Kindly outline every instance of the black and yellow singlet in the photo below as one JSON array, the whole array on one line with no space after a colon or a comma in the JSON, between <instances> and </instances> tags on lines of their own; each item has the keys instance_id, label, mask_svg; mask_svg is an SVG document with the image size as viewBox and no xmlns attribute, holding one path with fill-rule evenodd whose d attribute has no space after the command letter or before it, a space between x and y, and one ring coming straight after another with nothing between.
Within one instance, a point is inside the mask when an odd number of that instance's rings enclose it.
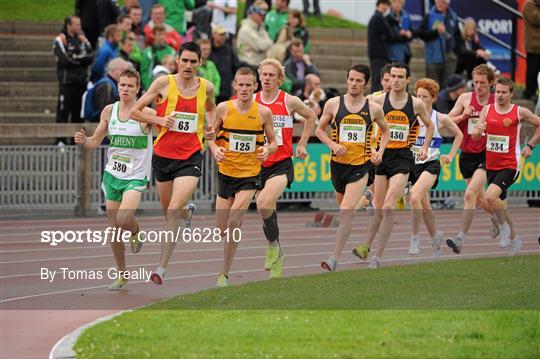
<instances>
[{"instance_id":1,"label":"black and yellow singlet","mask_svg":"<svg viewBox=\"0 0 540 359\"><path fill-rule=\"evenodd\" d=\"M386 148L391 149L401 149L399 148L409 149L416 140L420 129L420 125L417 116L414 112L413 99L410 94L405 105L402 109L396 109L391 105L389 92L387 93L384 100L383 109L389 130L390 136L388 144Z\"/></svg>"},{"instance_id":2,"label":"black and yellow singlet","mask_svg":"<svg viewBox=\"0 0 540 359\"><path fill-rule=\"evenodd\" d=\"M224 175L236 178L243 178L257 176L261 170L261 162L255 157L260 146L264 145L263 128L263 124L259 114L258 105L254 100L249 111L243 114L239 113L235 107L233 101L226 101L228 110L223 122L221 129L217 137L216 144L226 149L225 157L224 161L218 163L219 172Z\"/></svg>"},{"instance_id":3,"label":"black and yellow singlet","mask_svg":"<svg viewBox=\"0 0 540 359\"><path fill-rule=\"evenodd\" d=\"M362 165L370 160L371 152L371 136L373 129L373 122L370 115L369 106L369 100L366 99L365 104L359 112L355 113L351 113L345 106L344 95L340 96L339 107L334 120L331 124L331 139L335 142L345 147L347 151L345 155L339 157L332 153L332 161L343 164L356 165Z\"/></svg>"}]
</instances>

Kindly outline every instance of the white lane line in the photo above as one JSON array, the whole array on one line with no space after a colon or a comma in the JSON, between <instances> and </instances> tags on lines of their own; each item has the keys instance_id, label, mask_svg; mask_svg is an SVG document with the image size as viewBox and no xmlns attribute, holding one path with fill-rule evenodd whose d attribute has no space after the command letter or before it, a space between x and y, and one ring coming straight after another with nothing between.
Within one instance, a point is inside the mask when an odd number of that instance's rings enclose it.
<instances>
[{"instance_id":1,"label":"white lane line","mask_svg":"<svg viewBox=\"0 0 540 359\"><path fill-rule=\"evenodd\" d=\"M8 302L39 297L51 295L62 294L102 288L106 288L110 285L102 285L96 286L59 291L36 294L0 300L0 303L4 303ZM443 256L441 258L457 259L465 257L492 256L497 256L501 254L500 252L485 252L483 253L467 254ZM205 273L203 274L180 276L167 278L167 281L182 279L196 278L210 276L217 276L219 273ZM399 258L382 260L382 263L401 261L415 261L427 259L433 259L431 256L429 257ZM247 270L230 271L230 274L252 273L259 272L267 272L263 269L251 269ZM308 265L286 266L283 269L293 269L315 267L319 267L321 264L306 264ZM360 263L357 261L353 261L351 262L341 262L340 265L352 264ZM530 251L520 251L520 253L533 253L540 252L540 250L534 250ZM138 281L130 282L130 284L148 283L142 280Z\"/></svg>"}]
</instances>

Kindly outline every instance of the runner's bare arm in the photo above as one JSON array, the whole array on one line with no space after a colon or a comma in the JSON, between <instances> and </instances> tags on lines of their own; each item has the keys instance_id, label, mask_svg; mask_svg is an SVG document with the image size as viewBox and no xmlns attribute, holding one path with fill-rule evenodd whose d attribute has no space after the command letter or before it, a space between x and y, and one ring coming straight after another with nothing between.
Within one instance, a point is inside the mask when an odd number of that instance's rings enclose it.
<instances>
[{"instance_id":1,"label":"runner's bare arm","mask_svg":"<svg viewBox=\"0 0 540 359\"><path fill-rule=\"evenodd\" d=\"M526 143L527 144L523 149L522 154L524 158L528 158L532 153L532 149L528 145L532 146L534 147L540 140L540 117L535 115L528 109L523 107L519 107L519 118L531 124L536 127L536 129L533 135Z\"/></svg>"},{"instance_id":2,"label":"runner's bare arm","mask_svg":"<svg viewBox=\"0 0 540 359\"><path fill-rule=\"evenodd\" d=\"M426 130L425 131L425 141L421 149L420 156L420 160L425 160L427 157L429 146L433 137L434 132L435 128L433 123L431 120L423 101L413 96L413 102L414 112L418 114L418 116L425 126Z\"/></svg>"},{"instance_id":3,"label":"runner's bare arm","mask_svg":"<svg viewBox=\"0 0 540 359\"><path fill-rule=\"evenodd\" d=\"M159 117L154 114L146 113L142 110L146 107L149 106L157 99L166 95L169 80L167 76L162 76L153 82L148 90L135 104L134 108L130 114L130 118L143 123L147 123L153 125L158 125L169 128L173 127L174 123L174 119L171 117Z\"/></svg>"},{"instance_id":4,"label":"runner's bare arm","mask_svg":"<svg viewBox=\"0 0 540 359\"><path fill-rule=\"evenodd\" d=\"M459 96L456 103L452 109L448 114L452 120L457 124L469 118L473 111L473 109L469 106L472 93L468 92L469 93L464 93Z\"/></svg>"},{"instance_id":5,"label":"runner's bare arm","mask_svg":"<svg viewBox=\"0 0 540 359\"><path fill-rule=\"evenodd\" d=\"M487 128L486 123L486 117L488 106L485 106L482 110L480 114L479 120L474 129L470 137L474 140L479 140L482 136Z\"/></svg>"},{"instance_id":6,"label":"runner's bare arm","mask_svg":"<svg viewBox=\"0 0 540 359\"><path fill-rule=\"evenodd\" d=\"M100 121L93 135L89 137L86 137L84 129L82 129L75 133L74 138L76 144L83 145L84 148L89 149L94 149L100 146L101 143L107 134L108 132L108 121L111 115L112 108L112 104L105 107L102 111L100 117Z\"/></svg>"},{"instance_id":7,"label":"runner's bare arm","mask_svg":"<svg viewBox=\"0 0 540 359\"><path fill-rule=\"evenodd\" d=\"M382 108L379 104L370 102L370 108L373 115L372 117L377 124L381 132L381 137L378 152L382 155L385 150L389 140L389 130L385 119L384 118L384 112Z\"/></svg>"},{"instance_id":8,"label":"runner's bare arm","mask_svg":"<svg viewBox=\"0 0 540 359\"><path fill-rule=\"evenodd\" d=\"M290 109L291 113L297 113L305 119L303 131L296 148L296 157L300 159L304 159L308 154L306 148L308 142L311 135L312 135L316 120L317 117L313 111L296 96L286 95L287 107Z\"/></svg>"},{"instance_id":9,"label":"runner's bare arm","mask_svg":"<svg viewBox=\"0 0 540 359\"><path fill-rule=\"evenodd\" d=\"M270 155L277 151L277 144L275 138L273 123L273 119L271 111L266 107L262 105L258 105L260 114L262 119L264 132L267 140L268 144L267 146L262 146L257 156L262 162Z\"/></svg>"},{"instance_id":10,"label":"runner's bare arm","mask_svg":"<svg viewBox=\"0 0 540 359\"><path fill-rule=\"evenodd\" d=\"M156 111L153 109L149 107L145 107L143 110L143 112L147 113L154 116L156 115ZM146 124L142 123L143 127L146 129L150 129L152 128L152 124Z\"/></svg>"},{"instance_id":11,"label":"runner's bare arm","mask_svg":"<svg viewBox=\"0 0 540 359\"><path fill-rule=\"evenodd\" d=\"M451 163L457 152L460 147L463 140L463 135L461 131L458 126L454 123L448 115L438 113L439 130L441 134L446 137L455 137L450 151L447 155L441 155L440 158L442 162L447 164Z\"/></svg>"},{"instance_id":12,"label":"runner's bare arm","mask_svg":"<svg viewBox=\"0 0 540 359\"><path fill-rule=\"evenodd\" d=\"M216 116L216 105L214 97L214 88L213 84L208 81L207 80L206 95L206 102L205 106L206 112L206 123L207 127L213 126Z\"/></svg>"},{"instance_id":13,"label":"runner's bare arm","mask_svg":"<svg viewBox=\"0 0 540 359\"><path fill-rule=\"evenodd\" d=\"M223 161L225 157L225 148L218 146L215 142L215 136L219 131L223 123L223 120L227 114L227 106L226 102L222 102L216 107L215 112L215 116L213 126L213 130L216 132L210 137L206 137L207 142L209 147L214 155L214 158L219 162Z\"/></svg>"}]
</instances>

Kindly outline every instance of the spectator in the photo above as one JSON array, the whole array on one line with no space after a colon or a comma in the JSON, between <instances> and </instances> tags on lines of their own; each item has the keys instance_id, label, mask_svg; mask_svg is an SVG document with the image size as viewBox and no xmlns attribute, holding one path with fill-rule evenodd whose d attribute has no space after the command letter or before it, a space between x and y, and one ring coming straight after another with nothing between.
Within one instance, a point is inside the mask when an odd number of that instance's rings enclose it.
<instances>
[{"instance_id":1,"label":"spectator","mask_svg":"<svg viewBox=\"0 0 540 359\"><path fill-rule=\"evenodd\" d=\"M119 100L117 84L120 74L125 70L132 69L132 64L118 57L111 60L107 65L107 73L94 84L94 86L87 91L85 97L85 120L98 123L100 114L104 107Z\"/></svg>"},{"instance_id":2,"label":"spectator","mask_svg":"<svg viewBox=\"0 0 540 359\"><path fill-rule=\"evenodd\" d=\"M152 82L153 77L152 75L152 71L155 66L161 64L164 56L167 55L176 55L176 51L166 43L166 31L164 25L154 25L153 30L154 44L146 48L143 53L141 64L141 80L145 89L149 88Z\"/></svg>"},{"instance_id":3,"label":"spectator","mask_svg":"<svg viewBox=\"0 0 540 359\"><path fill-rule=\"evenodd\" d=\"M130 17L126 14L122 15L120 15L117 19L117 20L116 24L118 28L122 33L123 36L129 32L131 32L132 25L132 21Z\"/></svg>"},{"instance_id":4,"label":"spectator","mask_svg":"<svg viewBox=\"0 0 540 359\"><path fill-rule=\"evenodd\" d=\"M212 11L206 4L207 0L196 0L195 7L192 12L191 21L187 23L188 28L184 37L184 41L195 41L199 39L206 38L206 39L210 38L212 29Z\"/></svg>"},{"instance_id":5,"label":"spectator","mask_svg":"<svg viewBox=\"0 0 540 359\"><path fill-rule=\"evenodd\" d=\"M120 9L119 14L122 15L129 15L129 11L132 7L139 6L137 0L124 0L124 6L121 8Z\"/></svg>"},{"instance_id":6,"label":"spectator","mask_svg":"<svg viewBox=\"0 0 540 359\"><path fill-rule=\"evenodd\" d=\"M287 25L288 21L288 12L289 0L274 0L274 8L266 14L265 20L265 25L269 35L271 39L275 42L278 34L281 29Z\"/></svg>"},{"instance_id":7,"label":"spectator","mask_svg":"<svg viewBox=\"0 0 540 359\"><path fill-rule=\"evenodd\" d=\"M163 76L176 73L176 61L175 56L171 55L165 55L162 60L161 64L156 65L152 71L153 81L162 76Z\"/></svg>"},{"instance_id":8,"label":"spectator","mask_svg":"<svg viewBox=\"0 0 540 359\"><path fill-rule=\"evenodd\" d=\"M376 5L376 10L374 14L371 18L368 25L368 55L372 72L371 80L373 92L381 90L380 77L380 71L389 61L387 46L391 36L391 30L385 18L385 14L389 11L389 0L377 0Z\"/></svg>"},{"instance_id":9,"label":"spectator","mask_svg":"<svg viewBox=\"0 0 540 359\"><path fill-rule=\"evenodd\" d=\"M186 26L185 11L194 9L195 4L195 0L159 0L159 3L164 6L166 15L166 23L170 25L181 35L185 35L186 31Z\"/></svg>"},{"instance_id":10,"label":"spectator","mask_svg":"<svg viewBox=\"0 0 540 359\"><path fill-rule=\"evenodd\" d=\"M152 7L157 3L157 0L138 0L140 6L142 10L142 26L145 26L149 21Z\"/></svg>"},{"instance_id":11,"label":"spectator","mask_svg":"<svg viewBox=\"0 0 540 359\"><path fill-rule=\"evenodd\" d=\"M320 18L321 14L319 3L319 0L313 0L313 6L314 10L313 15L314 15ZM307 16L310 15L309 9L310 5L310 1L308 0L303 0L303 14Z\"/></svg>"},{"instance_id":12,"label":"spectator","mask_svg":"<svg viewBox=\"0 0 540 359\"><path fill-rule=\"evenodd\" d=\"M405 0L390 0L390 7L391 10L387 17L387 20L392 32L392 37L393 39L389 45L389 60L393 62L400 62L409 64L411 56L411 52L409 44L413 36L409 13L402 8L404 8Z\"/></svg>"},{"instance_id":13,"label":"spectator","mask_svg":"<svg viewBox=\"0 0 540 359\"><path fill-rule=\"evenodd\" d=\"M131 29L134 34L138 36L143 36L144 38L144 34L142 22L142 9L138 6L134 6L129 9L128 14L128 15L132 21L132 25Z\"/></svg>"},{"instance_id":14,"label":"spectator","mask_svg":"<svg viewBox=\"0 0 540 359\"><path fill-rule=\"evenodd\" d=\"M169 25L165 23L165 7L160 4L156 4L152 7L151 14L151 20L145 25L144 29L144 33L146 40L146 46L150 46L154 44L154 39L153 28L157 25L161 25L165 27L166 37L166 43L177 51L182 43L182 39L180 35L174 28Z\"/></svg>"},{"instance_id":15,"label":"spectator","mask_svg":"<svg viewBox=\"0 0 540 359\"><path fill-rule=\"evenodd\" d=\"M263 24L267 9L268 9L266 3L262 0L257 0L250 8L248 11L248 18L244 20L238 32L237 45L239 59L253 68L257 68L259 64L266 56L267 50L272 46L273 42L269 36Z\"/></svg>"},{"instance_id":16,"label":"spectator","mask_svg":"<svg viewBox=\"0 0 540 359\"><path fill-rule=\"evenodd\" d=\"M232 41L236 34L237 13L237 0L214 0L207 5L212 11L212 21L214 26L218 26L222 27L226 30L228 43L232 46Z\"/></svg>"},{"instance_id":17,"label":"spectator","mask_svg":"<svg viewBox=\"0 0 540 359\"><path fill-rule=\"evenodd\" d=\"M245 5L243 17L244 19L248 17L248 15L247 13L249 9L257 0L246 0L246 5ZM263 0L266 4L266 9L270 9L272 6L272 0Z\"/></svg>"},{"instance_id":18,"label":"spectator","mask_svg":"<svg viewBox=\"0 0 540 359\"><path fill-rule=\"evenodd\" d=\"M239 61L237 56L230 44L227 43L226 38L227 30L222 27L217 26L212 29L211 46L211 53L209 58L216 64L221 80L221 85L219 89L219 96L217 96L216 102L219 103L230 99L232 95L231 84L232 86L233 77L239 67ZM217 91L216 86L214 91Z\"/></svg>"},{"instance_id":19,"label":"spectator","mask_svg":"<svg viewBox=\"0 0 540 359\"><path fill-rule=\"evenodd\" d=\"M458 58L456 73L461 74L466 73L466 79L472 79L472 70L477 66L481 64L485 64L490 58L489 52L485 50L485 48L481 46L479 37L478 36L476 28L476 23L473 18L469 18L464 21L462 35L459 39L457 52Z\"/></svg>"},{"instance_id":20,"label":"spectator","mask_svg":"<svg viewBox=\"0 0 540 359\"><path fill-rule=\"evenodd\" d=\"M523 97L527 99L533 99L536 94L538 87L536 79L540 70L540 0L527 0L523 7L523 16L525 40L525 49L527 53L526 87L523 93Z\"/></svg>"},{"instance_id":21,"label":"spectator","mask_svg":"<svg viewBox=\"0 0 540 359\"><path fill-rule=\"evenodd\" d=\"M68 123L69 118L73 124L81 121L80 115L81 111L81 100L82 96L85 91L88 80L88 70L93 58L92 48L89 41L82 32L81 23L80 19L76 16L68 16L65 20L61 33L55 38L53 46L53 52L56 59L57 67L57 73L59 86L56 119L56 123ZM66 139L58 139L62 142Z\"/></svg>"},{"instance_id":22,"label":"spectator","mask_svg":"<svg viewBox=\"0 0 540 359\"><path fill-rule=\"evenodd\" d=\"M291 42L290 49L291 56L285 63L285 72L287 77L292 80L293 85L292 88L292 94L301 97L304 92L306 84L306 76L309 74L314 74L319 76L319 72L315 65L311 61L308 55L304 53L302 41L298 39L296 39Z\"/></svg>"},{"instance_id":23,"label":"spectator","mask_svg":"<svg viewBox=\"0 0 540 359\"><path fill-rule=\"evenodd\" d=\"M92 66L91 71L91 81L95 81L99 79L104 76L105 72L105 67L108 62L112 59L118 56L118 45L122 38L122 31L115 25L113 24L108 26L105 30L105 42L98 52L95 60Z\"/></svg>"},{"instance_id":24,"label":"spectator","mask_svg":"<svg viewBox=\"0 0 540 359\"><path fill-rule=\"evenodd\" d=\"M457 57L456 53L457 43L461 35L459 30L457 14L449 8L449 4L450 0L436 0L435 4L424 18L419 28L418 35L425 43L426 76L438 82L442 88L446 87L448 77L456 72L457 62Z\"/></svg>"},{"instance_id":25,"label":"spectator","mask_svg":"<svg viewBox=\"0 0 540 359\"><path fill-rule=\"evenodd\" d=\"M139 70L142 57L142 52L137 41L136 40L135 36L131 31L132 26L132 22L131 18L127 15L120 15L117 20L117 26L122 32L122 40L124 40L128 35L131 36L132 40L131 44L127 44L130 46L129 59L124 59L133 63L138 72ZM122 48L122 42L119 47Z\"/></svg>"},{"instance_id":26,"label":"spectator","mask_svg":"<svg viewBox=\"0 0 540 359\"><path fill-rule=\"evenodd\" d=\"M462 76L457 74L452 74L448 79L448 86L444 90L440 92L438 99L434 107L439 113L447 114L451 111L455 104L459 96L466 91L466 80Z\"/></svg>"},{"instance_id":27,"label":"spectator","mask_svg":"<svg viewBox=\"0 0 540 359\"><path fill-rule=\"evenodd\" d=\"M135 49L137 45L135 41L135 36L131 31L121 40L120 47L118 54L119 57L123 59L132 63L136 71L140 73L140 69L142 58L142 53L139 48L138 53L135 53Z\"/></svg>"},{"instance_id":28,"label":"spectator","mask_svg":"<svg viewBox=\"0 0 540 359\"><path fill-rule=\"evenodd\" d=\"M93 49L97 49L97 40L107 26L115 23L119 13L119 10L116 4L116 0L75 0L75 13L81 20L83 30L90 42Z\"/></svg>"},{"instance_id":29,"label":"spectator","mask_svg":"<svg viewBox=\"0 0 540 359\"><path fill-rule=\"evenodd\" d=\"M221 78L218 70L215 64L212 60L208 60L212 50L211 45L211 41L207 39L202 39L198 41L201 52L201 64L198 68L199 76L211 82L214 86L214 95L216 98L219 96L219 92L221 85Z\"/></svg>"},{"instance_id":30,"label":"spectator","mask_svg":"<svg viewBox=\"0 0 540 359\"><path fill-rule=\"evenodd\" d=\"M306 27L305 19L303 15L300 11L296 10L291 10L289 13L288 22L288 26L282 28L279 33L275 44L282 44L286 50L294 38L302 40L304 47L304 52L309 54L310 46L309 33ZM281 61L283 62L288 57L288 53Z\"/></svg>"}]
</instances>

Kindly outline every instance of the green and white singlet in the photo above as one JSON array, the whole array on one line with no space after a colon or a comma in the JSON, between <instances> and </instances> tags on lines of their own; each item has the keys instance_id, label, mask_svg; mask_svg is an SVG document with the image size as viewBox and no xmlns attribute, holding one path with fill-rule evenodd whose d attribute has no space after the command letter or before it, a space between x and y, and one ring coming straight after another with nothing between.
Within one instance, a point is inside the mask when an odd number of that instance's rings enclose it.
<instances>
[{"instance_id":1,"label":"green and white singlet","mask_svg":"<svg viewBox=\"0 0 540 359\"><path fill-rule=\"evenodd\" d=\"M113 106L108 126L108 130L110 141L107 153L107 164L105 170L115 178L123 180L131 180L135 179L149 181L151 174L151 163L153 146L152 135L150 128L147 133L142 129L142 124L132 119L124 120L120 119L119 112L120 102L115 102Z\"/></svg>"}]
</instances>

